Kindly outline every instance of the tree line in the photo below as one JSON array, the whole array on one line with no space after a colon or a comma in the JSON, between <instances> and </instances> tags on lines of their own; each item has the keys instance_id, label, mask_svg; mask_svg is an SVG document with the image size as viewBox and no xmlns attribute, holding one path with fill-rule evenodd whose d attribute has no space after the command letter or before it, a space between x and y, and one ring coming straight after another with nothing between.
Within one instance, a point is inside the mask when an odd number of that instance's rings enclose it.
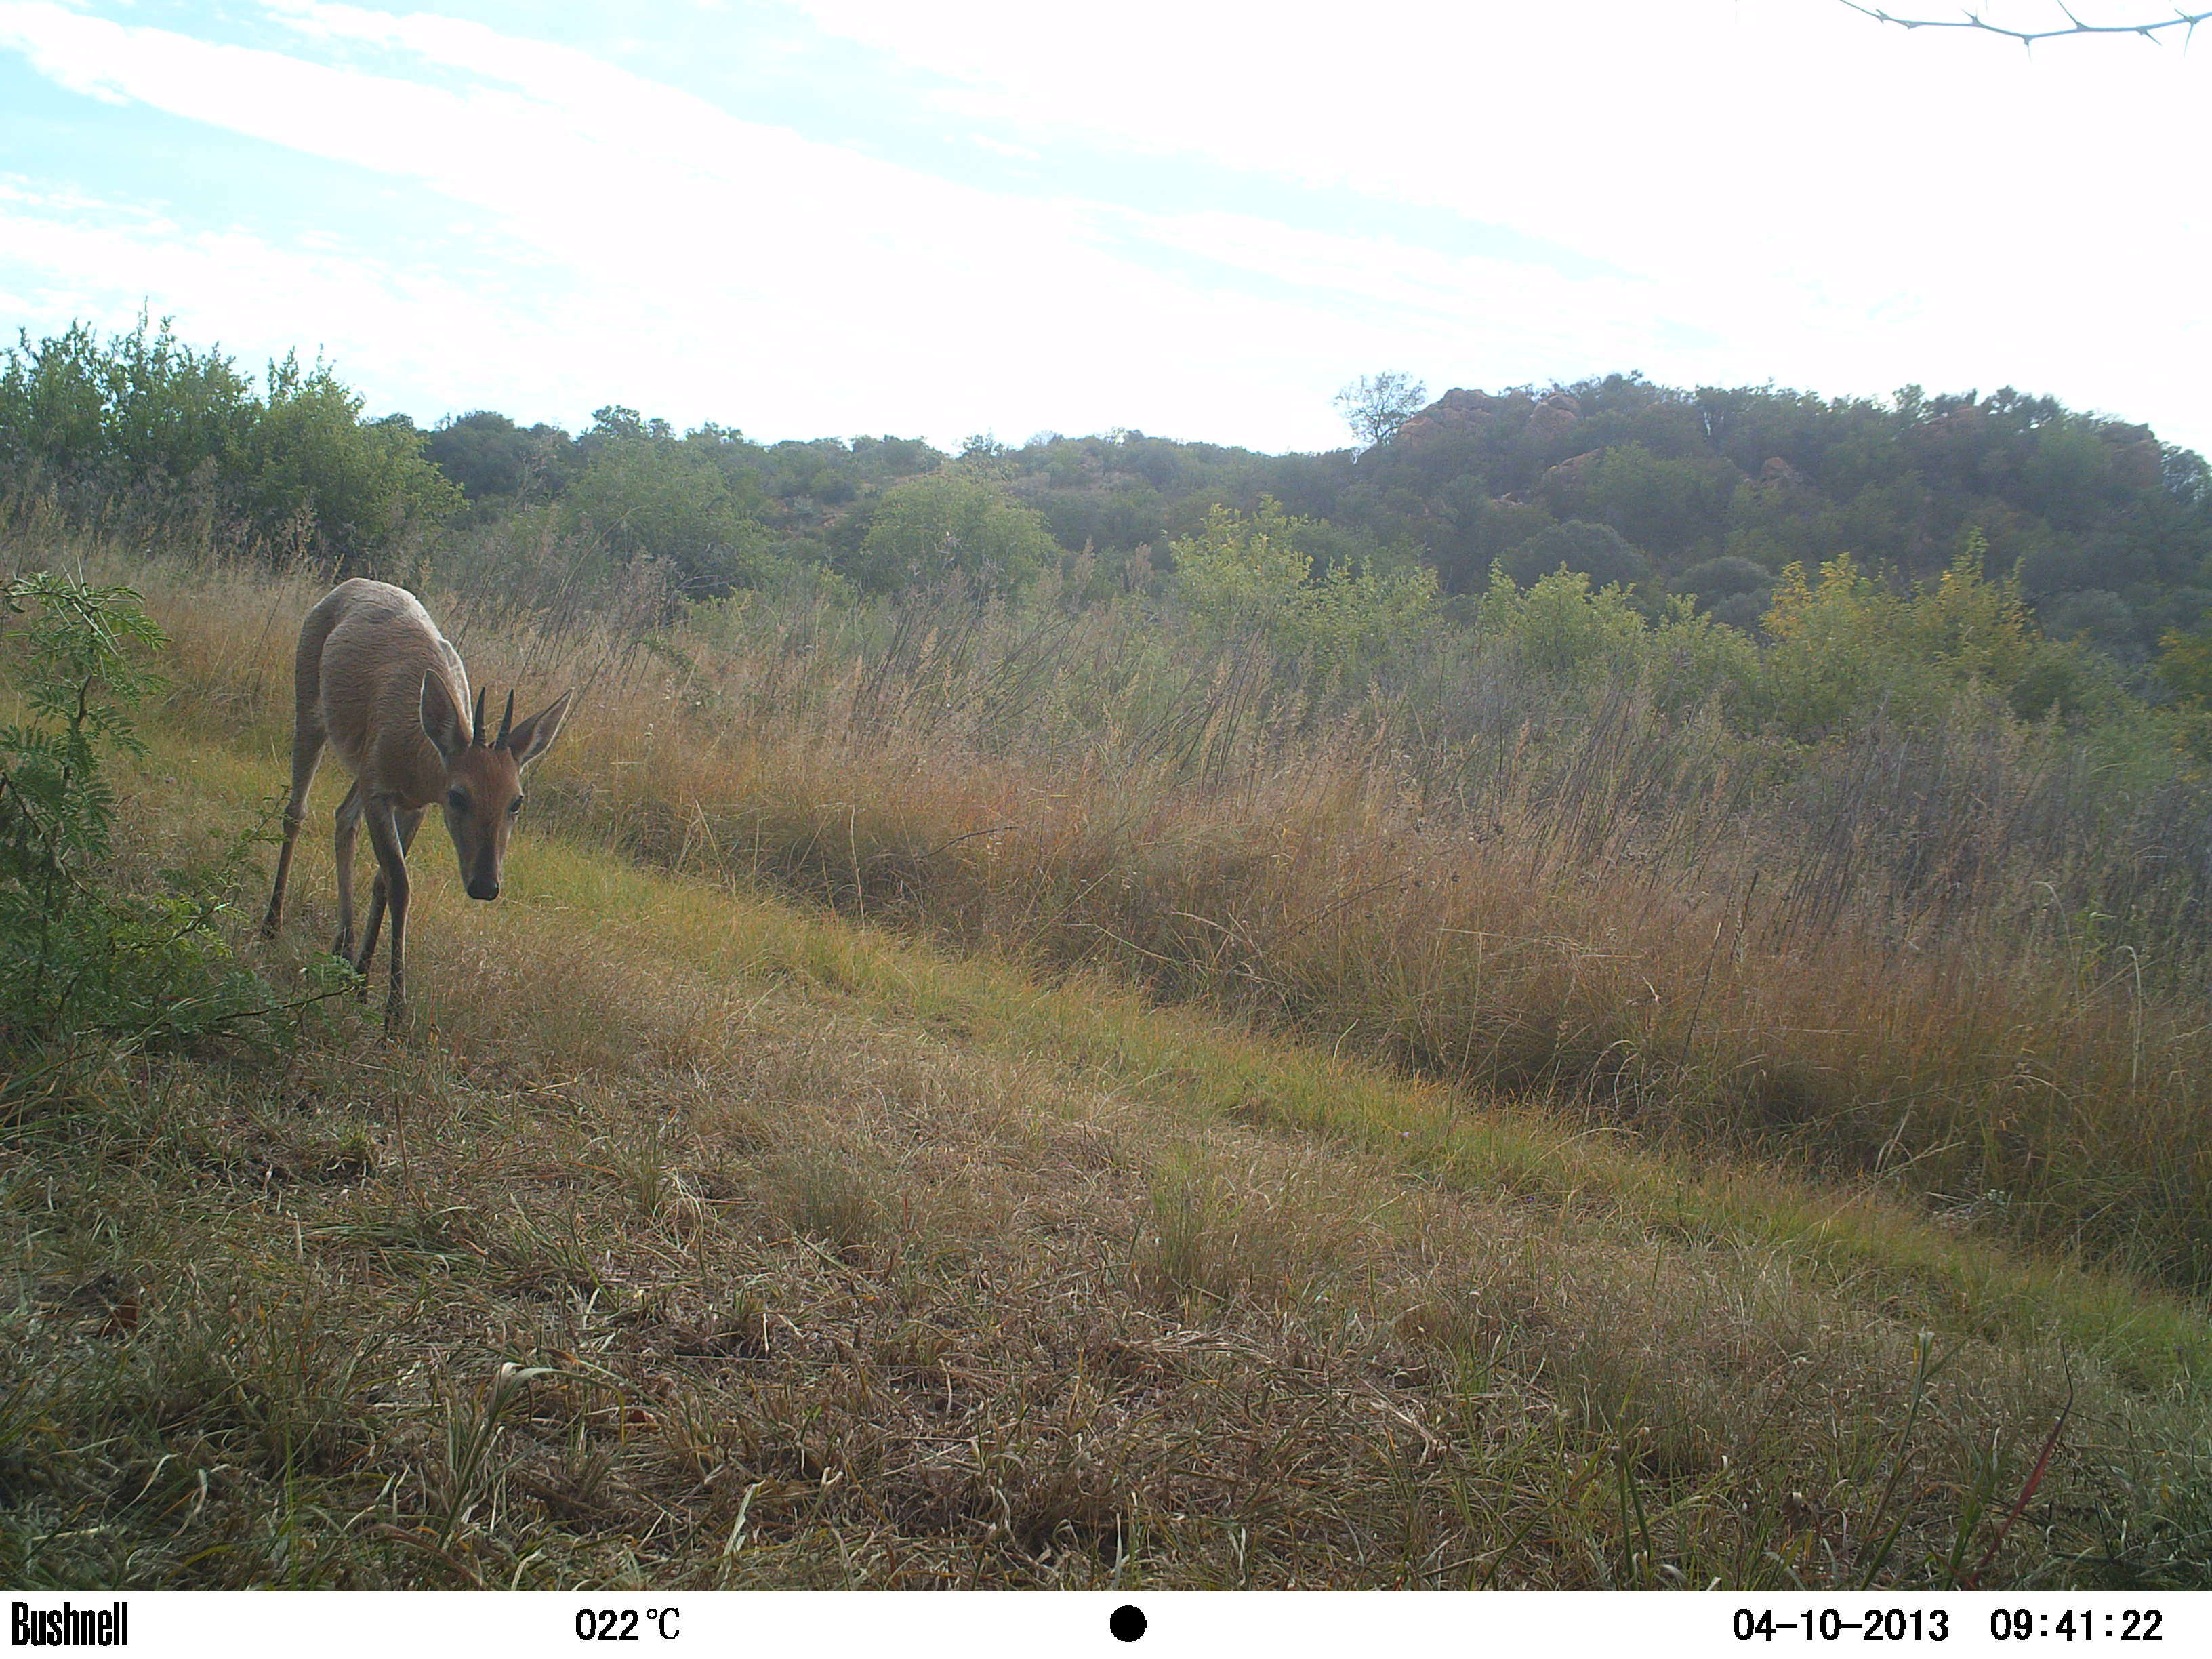
<instances>
[{"instance_id":1,"label":"tree line","mask_svg":"<svg viewBox=\"0 0 2212 1659\"><path fill-rule=\"evenodd\" d=\"M1446 621L1469 622L1503 576L1521 590L1562 569L1620 592L1649 622L1684 604L1716 622L1756 631L1787 590L1790 569L1838 561L1901 595L1943 576L1968 547L2047 637L2089 646L2159 696L2211 647L2201 623L2212 606L2212 477L2203 458L2136 425L2015 391L1832 400L1773 386L1673 388L1622 374L1545 387L1453 391L1416 410L1404 376L1385 376L1393 406L1349 410L1364 443L1334 452L1276 455L1121 429L1079 438L1043 432L1016 446L979 434L952 453L894 435L764 443L712 422L690 430L610 404L579 434L477 410L422 428L404 415L364 419L362 398L325 362L273 362L258 380L143 318L134 330L105 338L82 323L42 340L22 334L0 366L0 491L88 518L194 518L212 536L343 569L400 568L488 533L560 542L572 571L650 564L675 593L699 599L803 578L884 595L955 577L988 592L1016 595L1048 571L1076 600L1171 590L1178 566L1219 554L1225 510L1295 554L1305 615L1338 612L1363 591L1397 617L1424 582ZM1200 606L1219 604L1207 575L1186 585Z\"/></svg>"}]
</instances>

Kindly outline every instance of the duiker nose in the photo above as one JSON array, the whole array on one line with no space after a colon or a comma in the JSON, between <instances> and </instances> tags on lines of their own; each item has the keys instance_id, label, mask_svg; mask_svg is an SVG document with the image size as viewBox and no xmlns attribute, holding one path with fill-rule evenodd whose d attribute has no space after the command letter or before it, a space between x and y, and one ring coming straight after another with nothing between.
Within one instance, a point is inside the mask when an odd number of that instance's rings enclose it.
<instances>
[{"instance_id":1,"label":"duiker nose","mask_svg":"<svg viewBox=\"0 0 2212 1659\"><path fill-rule=\"evenodd\" d=\"M479 877L466 882L466 891L471 898L482 901L496 900L501 890L498 881L490 878Z\"/></svg>"}]
</instances>

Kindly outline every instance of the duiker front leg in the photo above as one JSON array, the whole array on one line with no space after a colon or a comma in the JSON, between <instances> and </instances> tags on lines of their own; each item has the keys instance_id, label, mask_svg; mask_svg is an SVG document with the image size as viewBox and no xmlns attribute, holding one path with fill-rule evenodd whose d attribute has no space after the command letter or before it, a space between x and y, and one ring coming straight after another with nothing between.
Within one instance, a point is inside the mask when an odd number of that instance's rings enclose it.
<instances>
[{"instance_id":1,"label":"duiker front leg","mask_svg":"<svg viewBox=\"0 0 2212 1659\"><path fill-rule=\"evenodd\" d=\"M296 721L293 754L291 792L283 816L284 827L272 892L261 929L263 938L274 939L279 929L289 870L309 792L326 738L319 722L312 719L311 711L302 709Z\"/></svg>"},{"instance_id":2,"label":"duiker front leg","mask_svg":"<svg viewBox=\"0 0 2212 1659\"><path fill-rule=\"evenodd\" d=\"M371 802L365 817L380 867L377 894L388 903L391 915L390 988L386 1021L387 1031L400 1029L406 1023L407 1006L404 971L405 925L410 893L405 851L422 814L396 812L388 799ZM364 973L375 942L374 908L360 965Z\"/></svg>"},{"instance_id":3,"label":"duiker front leg","mask_svg":"<svg viewBox=\"0 0 2212 1659\"><path fill-rule=\"evenodd\" d=\"M367 976L380 937L380 932L387 905L387 888L380 858L378 872L373 884L370 903L363 931L363 942L356 969L362 975ZM422 810L404 811L395 809L393 815L398 827L402 858L410 851L423 815Z\"/></svg>"}]
</instances>

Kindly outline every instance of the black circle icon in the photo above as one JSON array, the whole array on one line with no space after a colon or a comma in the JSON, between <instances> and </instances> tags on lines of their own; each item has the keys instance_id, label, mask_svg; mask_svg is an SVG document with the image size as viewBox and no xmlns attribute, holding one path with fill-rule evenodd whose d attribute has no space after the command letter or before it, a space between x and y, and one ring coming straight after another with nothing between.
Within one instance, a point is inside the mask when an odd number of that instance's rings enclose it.
<instances>
[{"instance_id":1,"label":"black circle icon","mask_svg":"<svg viewBox=\"0 0 2212 1659\"><path fill-rule=\"evenodd\" d=\"M1109 1618L1109 1631L1117 1640L1125 1643L1134 1643L1146 1632L1147 1622L1145 1613L1136 1606L1125 1604L1115 1609Z\"/></svg>"}]
</instances>

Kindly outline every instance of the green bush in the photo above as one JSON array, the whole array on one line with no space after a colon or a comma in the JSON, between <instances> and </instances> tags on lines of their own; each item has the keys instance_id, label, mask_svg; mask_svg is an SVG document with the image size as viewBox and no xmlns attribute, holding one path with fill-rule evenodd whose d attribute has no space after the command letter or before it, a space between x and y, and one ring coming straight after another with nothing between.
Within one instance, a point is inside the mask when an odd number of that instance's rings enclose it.
<instances>
[{"instance_id":1,"label":"green bush","mask_svg":"<svg viewBox=\"0 0 2212 1659\"><path fill-rule=\"evenodd\" d=\"M1612 675L1633 674L1650 647L1646 623L1620 586L1607 586L1593 591L1586 573L1561 568L1522 589L1501 563L1492 567L1490 585L1480 602L1476 624L1481 633L1505 642L1527 668L1543 678L1571 685L1601 682Z\"/></svg>"},{"instance_id":2,"label":"green bush","mask_svg":"<svg viewBox=\"0 0 2212 1659\"><path fill-rule=\"evenodd\" d=\"M1038 514L1012 500L1000 485L982 477L946 471L904 480L883 493L849 573L865 591L884 592L934 583L957 573L992 593L1018 594L1059 554Z\"/></svg>"},{"instance_id":3,"label":"green bush","mask_svg":"<svg viewBox=\"0 0 2212 1659\"><path fill-rule=\"evenodd\" d=\"M1197 633L1212 644L1226 644L1257 636L1286 659L1306 660L1326 673L1355 674L1414 640L1437 615L1437 582L1432 568L1380 570L1373 561L1342 562L1317 576L1309 546L1328 536L1309 520L1291 517L1273 497L1262 496L1257 510L1249 515L1223 506L1213 508L1199 534L1172 543L1180 593Z\"/></svg>"},{"instance_id":4,"label":"green bush","mask_svg":"<svg viewBox=\"0 0 2212 1659\"><path fill-rule=\"evenodd\" d=\"M422 454L423 436L404 417L363 422L361 399L323 362L304 370L292 355L270 367L264 401L219 351L197 353L143 317L134 331L103 341L83 324L33 344L27 332L0 363L0 490L54 495L72 512L95 518L124 503L161 521L182 508L207 512L225 533L318 555L341 566L370 558L411 529L439 525L459 508L462 495Z\"/></svg>"},{"instance_id":5,"label":"green bush","mask_svg":"<svg viewBox=\"0 0 2212 1659\"><path fill-rule=\"evenodd\" d=\"M708 444L678 440L665 432L611 432L595 443L586 463L570 485L563 505L579 527L592 532L622 559L645 557L665 561L677 570L689 592L714 595L755 582L763 568L764 538L748 491L736 489Z\"/></svg>"},{"instance_id":6,"label":"green bush","mask_svg":"<svg viewBox=\"0 0 2212 1659\"><path fill-rule=\"evenodd\" d=\"M1811 739L1860 723L1878 711L1904 726L1923 726L1944 719L1960 693L2008 695L2032 675L2039 686L2026 701L2045 710L2064 694L2040 684L2057 665L2051 648L2039 639L2012 581L1989 581L1983 574L1984 542L1970 532L1963 549L1943 575L1905 596L1863 574L1847 555L1822 564L1817 582L1795 562L1783 572L1762 626L1774 642L1765 657L1764 680L1771 712L1788 735Z\"/></svg>"},{"instance_id":7,"label":"green bush","mask_svg":"<svg viewBox=\"0 0 2212 1659\"><path fill-rule=\"evenodd\" d=\"M230 461L254 418L252 387L218 352L197 353L175 339L167 321L155 329L143 316L135 331L103 343L82 323L34 344L25 331L0 367L0 475L20 485L37 479L82 492L161 490L207 478Z\"/></svg>"},{"instance_id":8,"label":"green bush","mask_svg":"<svg viewBox=\"0 0 2212 1659\"><path fill-rule=\"evenodd\" d=\"M1632 588L1648 582L1653 571L1650 560L1609 526L1578 520L1571 520L1546 527L1499 561L1516 582L1525 586L1560 568L1586 574L1595 590L1616 585Z\"/></svg>"},{"instance_id":9,"label":"green bush","mask_svg":"<svg viewBox=\"0 0 2212 1659\"><path fill-rule=\"evenodd\" d=\"M12 643L27 720L0 726L0 1101L12 1108L83 1066L132 1049L227 1035L270 1042L283 1034L283 1015L340 988L319 985L301 1002L288 1003L236 962L216 926L226 900L173 883L173 890L151 895L118 890L110 865L114 794L102 768L104 756L143 753L126 709L162 684L139 659L166 640L129 587L103 587L41 573L16 579L5 592L8 614L28 618ZM242 842L229 860L234 872L243 861Z\"/></svg>"},{"instance_id":10,"label":"green bush","mask_svg":"<svg viewBox=\"0 0 2212 1659\"><path fill-rule=\"evenodd\" d=\"M320 362L306 371L289 356L270 368L267 400L247 431L235 470L246 518L254 532L272 542L303 541L342 568L390 544L412 526L439 524L459 510L462 492L422 456L424 436L404 421L362 422L362 400Z\"/></svg>"}]
</instances>

